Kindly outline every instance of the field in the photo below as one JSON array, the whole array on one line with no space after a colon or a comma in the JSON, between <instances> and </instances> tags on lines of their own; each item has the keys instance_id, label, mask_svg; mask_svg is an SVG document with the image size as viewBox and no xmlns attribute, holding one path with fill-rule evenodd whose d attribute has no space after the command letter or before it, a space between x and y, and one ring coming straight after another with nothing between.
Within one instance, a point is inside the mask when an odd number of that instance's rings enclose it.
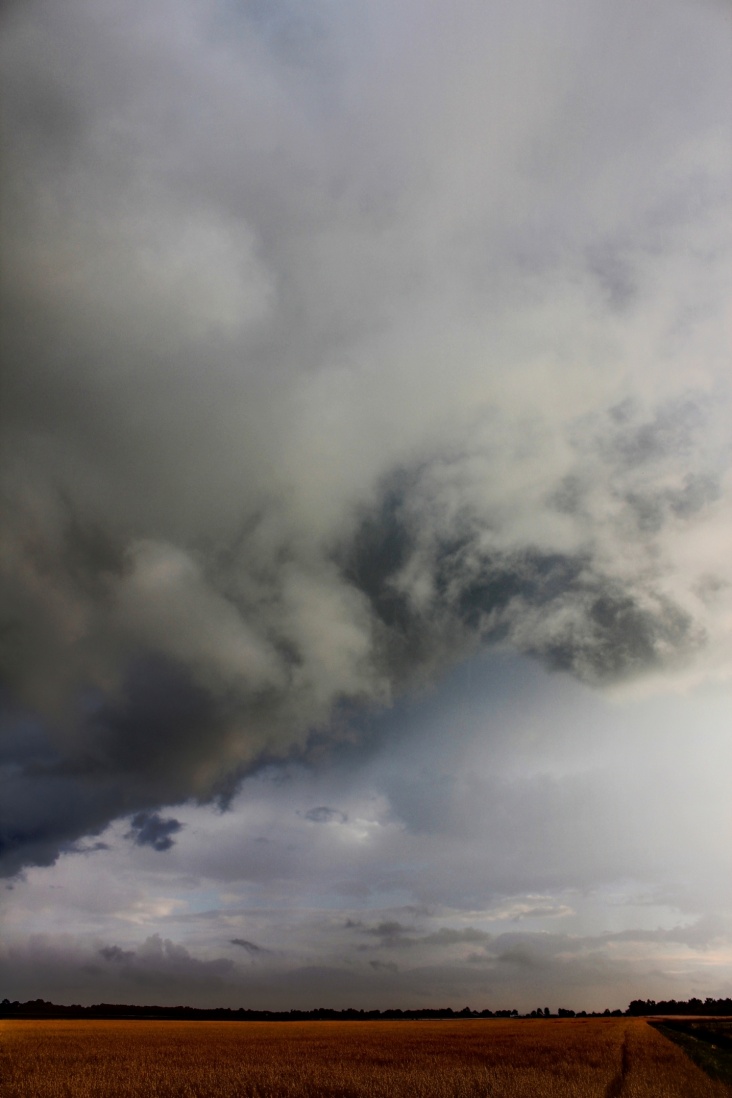
<instances>
[{"instance_id":1,"label":"field","mask_svg":"<svg viewBox=\"0 0 732 1098\"><path fill-rule=\"evenodd\" d=\"M639 1018L582 1019L265 1023L65 1020L0 1022L0 1094L5 1098L525 1098L731 1098L732 1088L708 1078L677 1046Z\"/></svg>"}]
</instances>

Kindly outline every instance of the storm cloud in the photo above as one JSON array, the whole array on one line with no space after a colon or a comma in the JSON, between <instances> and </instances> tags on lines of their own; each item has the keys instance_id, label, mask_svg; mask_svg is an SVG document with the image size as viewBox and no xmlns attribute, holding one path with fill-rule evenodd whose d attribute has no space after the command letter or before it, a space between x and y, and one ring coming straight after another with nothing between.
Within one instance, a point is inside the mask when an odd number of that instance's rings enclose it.
<instances>
[{"instance_id":1,"label":"storm cloud","mask_svg":"<svg viewBox=\"0 0 732 1098\"><path fill-rule=\"evenodd\" d=\"M163 818L157 813L139 812L132 817L130 830L126 835L138 845L149 846L158 851L164 851L170 849L174 844L173 835L180 831L183 825L174 818Z\"/></svg>"},{"instance_id":2,"label":"storm cloud","mask_svg":"<svg viewBox=\"0 0 732 1098\"><path fill-rule=\"evenodd\" d=\"M0 544L4 872L51 863L67 845L129 815L139 843L169 849L174 828L156 810L191 800L229 802L245 775L280 759L312 757L348 734L349 713L379 711L485 646L521 653L600 689L633 681L729 679L732 590L728 372L722 322L730 287L727 14L715 3L562 3L549 14L532 0L497 8L474 2L354 6L97 0L35 0L3 11L4 136L4 357ZM340 809L311 808L310 822L338 822Z\"/></svg>"},{"instance_id":3,"label":"storm cloud","mask_svg":"<svg viewBox=\"0 0 732 1098\"><path fill-rule=\"evenodd\" d=\"M252 957L265 955L271 952L271 951L248 940L239 938L230 939L230 944L235 945L243 949Z\"/></svg>"}]
</instances>

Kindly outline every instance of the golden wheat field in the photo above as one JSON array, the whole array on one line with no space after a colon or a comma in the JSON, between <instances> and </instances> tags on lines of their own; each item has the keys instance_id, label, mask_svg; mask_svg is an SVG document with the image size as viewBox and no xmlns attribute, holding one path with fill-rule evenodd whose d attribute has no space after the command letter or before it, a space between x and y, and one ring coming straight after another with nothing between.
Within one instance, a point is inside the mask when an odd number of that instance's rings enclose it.
<instances>
[{"instance_id":1,"label":"golden wheat field","mask_svg":"<svg viewBox=\"0 0 732 1098\"><path fill-rule=\"evenodd\" d=\"M63 1020L0 1022L0 1094L5 1098L480 1098L711 1098L730 1098L732 1089L708 1079L678 1048L639 1019L604 1019L269 1023Z\"/></svg>"}]
</instances>

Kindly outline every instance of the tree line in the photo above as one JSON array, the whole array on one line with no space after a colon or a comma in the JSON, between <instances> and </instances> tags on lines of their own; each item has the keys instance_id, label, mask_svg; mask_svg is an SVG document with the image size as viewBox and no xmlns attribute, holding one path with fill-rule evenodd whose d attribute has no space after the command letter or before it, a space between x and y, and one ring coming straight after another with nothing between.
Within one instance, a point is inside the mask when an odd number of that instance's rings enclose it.
<instances>
[{"instance_id":1,"label":"tree line","mask_svg":"<svg viewBox=\"0 0 732 1098\"><path fill-rule=\"evenodd\" d=\"M633 1000L630 1004L626 1013L631 1016L670 1015L732 1016L732 998L716 999L708 997L703 1001L695 996L686 1001L666 1000L659 1001L651 1000Z\"/></svg>"},{"instance_id":2,"label":"tree line","mask_svg":"<svg viewBox=\"0 0 732 1098\"><path fill-rule=\"evenodd\" d=\"M0 1003L0 1018L19 1017L127 1019L254 1021L365 1020L409 1020L487 1018L542 1018L605 1017L675 1015L732 1016L732 998L716 999L708 997L703 1001L695 997L685 1001L633 1000L626 1011L607 1009L595 1012L577 1011L561 1007L554 1013L546 1006L522 1014L516 1009L474 1011L467 1006L458 1012L449 1007L439 1008L368 1010L349 1008L341 1010L327 1008L281 1011L255 1010L244 1008L200 1008L185 1006L170 1007L128 1004L61 1005L39 999L22 1002L5 999Z\"/></svg>"}]
</instances>

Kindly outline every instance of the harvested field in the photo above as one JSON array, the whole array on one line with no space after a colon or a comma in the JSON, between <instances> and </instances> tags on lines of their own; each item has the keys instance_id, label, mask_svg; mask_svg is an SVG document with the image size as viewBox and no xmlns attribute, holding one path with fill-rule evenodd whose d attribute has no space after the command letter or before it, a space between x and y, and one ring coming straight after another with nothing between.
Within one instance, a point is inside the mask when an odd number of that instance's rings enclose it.
<instances>
[{"instance_id":1,"label":"harvested field","mask_svg":"<svg viewBox=\"0 0 732 1098\"><path fill-rule=\"evenodd\" d=\"M604 1019L261 1023L126 1021L7 1021L0 1024L0 1092L4 1098L444 1098L691 1098L730 1098L732 1088L709 1079L679 1049L641 1019Z\"/></svg>"}]
</instances>

